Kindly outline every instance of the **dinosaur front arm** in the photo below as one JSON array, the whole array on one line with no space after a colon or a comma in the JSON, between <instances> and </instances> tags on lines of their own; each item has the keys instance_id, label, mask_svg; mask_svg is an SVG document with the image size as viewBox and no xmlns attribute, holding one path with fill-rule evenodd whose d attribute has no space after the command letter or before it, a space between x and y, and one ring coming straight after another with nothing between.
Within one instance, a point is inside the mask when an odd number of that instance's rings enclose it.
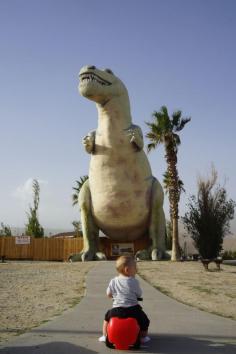
<instances>
[{"instance_id":1,"label":"dinosaur front arm","mask_svg":"<svg viewBox=\"0 0 236 354\"><path fill-rule=\"evenodd\" d=\"M132 143L138 151L142 150L144 145L143 138L143 136L141 128L137 126L133 126L131 127L133 128L129 129L130 143Z\"/></svg>"},{"instance_id":2,"label":"dinosaur front arm","mask_svg":"<svg viewBox=\"0 0 236 354\"><path fill-rule=\"evenodd\" d=\"M93 131L89 133L82 139L82 144L83 144L86 151L90 154L94 152L95 146L95 137L96 133L97 132Z\"/></svg>"}]
</instances>

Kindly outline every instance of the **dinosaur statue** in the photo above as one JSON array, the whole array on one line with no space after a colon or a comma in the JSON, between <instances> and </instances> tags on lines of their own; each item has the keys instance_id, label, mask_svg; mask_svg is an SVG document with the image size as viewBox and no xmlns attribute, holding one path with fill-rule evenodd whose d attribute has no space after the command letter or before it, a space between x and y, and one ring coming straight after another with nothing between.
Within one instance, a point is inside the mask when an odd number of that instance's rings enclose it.
<instances>
[{"instance_id":1,"label":"dinosaur statue","mask_svg":"<svg viewBox=\"0 0 236 354\"><path fill-rule=\"evenodd\" d=\"M104 259L105 255L98 251L98 235L100 229L112 240L119 242L126 242L133 241L146 235L151 239L151 247L147 249L138 251L136 255L137 259L148 259L157 260L163 258L165 251L165 218L163 210L163 201L164 195L161 185L152 174L149 163L143 148L143 135L140 127L132 123L128 93L124 84L110 69L100 70L93 66L85 66L80 71L79 93L83 96L96 102L98 113L98 129L91 132L82 139L85 150L91 155L89 178L83 185L79 195L79 202L84 243L84 250L80 253L72 256L71 261L79 260L86 261L97 259Z\"/></svg>"}]
</instances>

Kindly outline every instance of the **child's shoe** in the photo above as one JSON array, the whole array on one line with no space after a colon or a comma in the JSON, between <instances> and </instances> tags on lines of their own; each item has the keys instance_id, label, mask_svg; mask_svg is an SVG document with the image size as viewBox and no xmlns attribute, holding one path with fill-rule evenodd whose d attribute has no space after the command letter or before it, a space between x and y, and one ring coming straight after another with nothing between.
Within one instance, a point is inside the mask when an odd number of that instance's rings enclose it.
<instances>
[{"instance_id":1,"label":"child's shoe","mask_svg":"<svg viewBox=\"0 0 236 354\"><path fill-rule=\"evenodd\" d=\"M106 342L106 336L103 335L97 339L99 340L97 341L102 342Z\"/></svg>"},{"instance_id":2,"label":"child's shoe","mask_svg":"<svg viewBox=\"0 0 236 354\"><path fill-rule=\"evenodd\" d=\"M152 339L148 336L143 337L141 339L141 343L143 344L148 342Z\"/></svg>"}]
</instances>

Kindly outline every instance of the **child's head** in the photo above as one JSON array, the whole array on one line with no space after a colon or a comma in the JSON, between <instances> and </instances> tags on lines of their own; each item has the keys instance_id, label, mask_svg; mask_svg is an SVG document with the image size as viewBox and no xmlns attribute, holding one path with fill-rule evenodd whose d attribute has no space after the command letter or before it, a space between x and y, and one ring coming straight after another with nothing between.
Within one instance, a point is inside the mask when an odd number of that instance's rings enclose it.
<instances>
[{"instance_id":1,"label":"child's head","mask_svg":"<svg viewBox=\"0 0 236 354\"><path fill-rule=\"evenodd\" d=\"M116 264L116 268L118 272L118 273L122 274L126 276L134 276L136 273L136 263L135 259L131 256L121 256L117 259Z\"/></svg>"}]
</instances>

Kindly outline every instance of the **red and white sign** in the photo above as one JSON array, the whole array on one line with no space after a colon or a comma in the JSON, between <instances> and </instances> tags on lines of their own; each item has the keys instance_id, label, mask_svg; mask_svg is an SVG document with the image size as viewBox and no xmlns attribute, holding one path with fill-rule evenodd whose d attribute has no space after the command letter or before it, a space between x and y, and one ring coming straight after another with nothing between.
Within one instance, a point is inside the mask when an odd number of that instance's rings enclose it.
<instances>
[{"instance_id":1,"label":"red and white sign","mask_svg":"<svg viewBox=\"0 0 236 354\"><path fill-rule=\"evenodd\" d=\"M15 244L22 245L26 244L30 244L30 236L16 236L15 239Z\"/></svg>"}]
</instances>

